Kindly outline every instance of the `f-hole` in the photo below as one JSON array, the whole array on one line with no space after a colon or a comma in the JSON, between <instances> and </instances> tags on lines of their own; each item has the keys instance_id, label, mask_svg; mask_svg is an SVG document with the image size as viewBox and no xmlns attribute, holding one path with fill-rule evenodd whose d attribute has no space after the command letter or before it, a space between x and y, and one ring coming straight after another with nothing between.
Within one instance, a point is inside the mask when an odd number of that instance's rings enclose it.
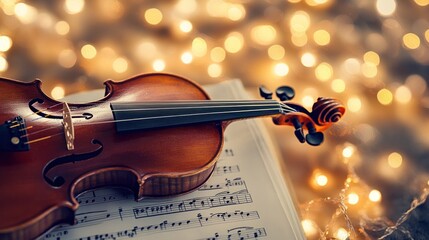
<instances>
[{"instance_id":1,"label":"f-hole","mask_svg":"<svg viewBox=\"0 0 429 240\"><path fill-rule=\"evenodd\" d=\"M63 118L62 114L56 115L48 113L43 112L45 111L40 110L34 106L36 103L41 104L45 103L44 102L44 100L39 98L34 98L36 99L32 99L29 103L29 106L30 110L34 112L36 114L44 118L57 119L63 119ZM72 118L80 118L91 119L93 116L93 114L85 112L79 115L72 115ZM48 110L52 107L48 107L43 110Z\"/></svg>"},{"instance_id":2,"label":"f-hole","mask_svg":"<svg viewBox=\"0 0 429 240\"><path fill-rule=\"evenodd\" d=\"M99 146L93 151L80 154L72 154L57 158L51 161L47 164L45 166L43 170L43 176L46 182L53 187L61 187L65 182L65 178L59 175L58 175L50 177L47 175L49 175L49 171L58 166L66 164L75 164L75 163L88 160L97 156L102 152L103 148L103 146L101 142L95 139L91 142L95 145ZM72 167L74 166L69 166Z\"/></svg>"}]
</instances>

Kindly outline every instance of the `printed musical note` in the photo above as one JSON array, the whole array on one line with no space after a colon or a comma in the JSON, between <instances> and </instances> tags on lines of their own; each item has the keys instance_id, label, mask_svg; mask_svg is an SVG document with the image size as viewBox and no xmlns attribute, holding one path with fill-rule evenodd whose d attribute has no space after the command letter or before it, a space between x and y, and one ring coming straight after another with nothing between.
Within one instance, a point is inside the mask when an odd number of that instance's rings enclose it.
<instances>
[{"instance_id":1,"label":"printed musical note","mask_svg":"<svg viewBox=\"0 0 429 240\"><path fill-rule=\"evenodd\" d=\"M235 173L240 172L240 169L238 165L232 165L230 166L220 166L216 167L213 173L213 176L218 176L226 174Z\"/></svg>"},{"instance_id":2,"label":"printed musical note","mask_svg":"<svg viewBox=\"0 0 429 240\"><path fill-rule=\"evenodd\" d=\"M239 177L231 180L227 178L225 180L223 183L207 183L201 186L198 190L198 191L217 190L221 190L226 188L229 189L229 187L238 186L245 186L245 181Z\"/></svg>"},{"instance_id":3,"label":"printed musical note","mask_svg":"<svg viewBox=\"0 0 429 240\"><path fill-rule=\"evenodd\" d=\"M241 227L237 228L231 229L229 229L227 234L223 234L215 233L213 237L202 238L197 240L240 240L255 239L259 239L262 237L266 237L267 235L265 228L242 227Z\"/></svg>"}]
</instances>

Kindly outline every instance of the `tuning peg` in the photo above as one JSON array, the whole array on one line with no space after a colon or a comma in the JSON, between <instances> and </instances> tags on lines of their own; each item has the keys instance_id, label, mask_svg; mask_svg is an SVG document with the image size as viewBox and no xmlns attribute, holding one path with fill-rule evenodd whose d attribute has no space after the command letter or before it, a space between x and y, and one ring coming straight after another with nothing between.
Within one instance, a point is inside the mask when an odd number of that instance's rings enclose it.
<instances>
[{"instance_id":1,"label":"tuning peg","mask_svg":"<svg viewBox=\"0 0 429 240\"><path fill-rule=\"evenodd\" d=\"M295 129L294 133L297 138L299 142L303 143L305 142L305 138L301 123L299 121L297 118L292 118L292 123Z\"/></svg>"},{"instance_id":2,"label":"tuning peg","mask_svg":"<svg viewBox=\"0 0 429 240\"><path fill-rule=\"evenodd\" d=\"M308 144L314 146L318 146L323 142L324 138L324 134L321 132L316 132L316 130L312 123L308 124L307 123L308 132L310 132L306 135L305 139Z\"/></svg>"},{"instance_id":3,"label":"tuning peg","mask_svg":"<svg viewBox=\"0 0 429 240\"><path fill-rule=\"evenodd\" d=\"M278 88L277 87L276 93L277 97L282 101L287 101L293 99L295 95L294 89L288 86L282 86Z\"/></svg>"},{"instance_id":4,"label":"tuning peg","mask_svg":"<svg viewBox=\"0 0 429 240\"><path fill-rule=\"evenodd\" d=\"M259 90L260 96L266 99L272 99L272 97L273 93L266 88L265 89L265 85L264 87L263 85L259 87Z\"/></svg>"}]
</instances>

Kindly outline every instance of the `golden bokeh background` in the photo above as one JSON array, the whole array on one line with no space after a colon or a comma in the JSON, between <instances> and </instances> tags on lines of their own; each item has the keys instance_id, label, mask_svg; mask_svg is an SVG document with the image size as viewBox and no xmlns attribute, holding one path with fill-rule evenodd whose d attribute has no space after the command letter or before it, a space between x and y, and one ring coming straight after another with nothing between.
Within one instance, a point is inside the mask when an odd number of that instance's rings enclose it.
<instances>
[{"instance_id":1,"label":"golden bokeh background","mask_svg":"<svg viewBox=\"0 0 429 240\"><path fill-rule=\"evenodd\" d=\"M0 76L28 82L36 78L43 79L43 91L57 99L69 94L103 87L102 83L108 79L123 80L138 74L154 72L166 72L180 75L202 84L211 84L235 78L241 79L247 89L256 95L258 86L262 84L273 90L280 85L289 85L295 88L296 94L294 101L310 109L317 97L328 96L340 99L348 108L343 120L327 132L325 143L316 148L300 144L295 139L290 128L269 127L278 145L292 186L295 191L305 233L309 239L428 238L429 234L423 225L413 224L415 216L427 202L426 197L429 180L429 98L427 87L429 76L429 0L257 0L170 0L164 1L86 0L35 1L0 0ZM418 221L427 223L429 216Z\"/></svg>"}]
</instances>

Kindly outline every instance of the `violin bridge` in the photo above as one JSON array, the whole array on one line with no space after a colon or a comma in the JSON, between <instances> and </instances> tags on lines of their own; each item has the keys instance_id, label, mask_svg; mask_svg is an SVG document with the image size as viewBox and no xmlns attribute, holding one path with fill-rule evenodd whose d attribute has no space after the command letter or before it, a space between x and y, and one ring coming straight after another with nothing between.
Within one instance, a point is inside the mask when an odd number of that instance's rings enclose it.
<instances>
[{"instance_id":1,"label":"violin bridge","mask_svg":"<svg viewBox=\"0 0 429 240\"><path fill-rule=\"evenodd\" d=\"M74 128L72 120L70 108L66 102L64 102L63 105L63 109L62 113L63 117L63 126L66 143L67 149L69 150L73 150L74 148L74 141L75 137L74 132Z\"/></svg>"}]
</instances>

